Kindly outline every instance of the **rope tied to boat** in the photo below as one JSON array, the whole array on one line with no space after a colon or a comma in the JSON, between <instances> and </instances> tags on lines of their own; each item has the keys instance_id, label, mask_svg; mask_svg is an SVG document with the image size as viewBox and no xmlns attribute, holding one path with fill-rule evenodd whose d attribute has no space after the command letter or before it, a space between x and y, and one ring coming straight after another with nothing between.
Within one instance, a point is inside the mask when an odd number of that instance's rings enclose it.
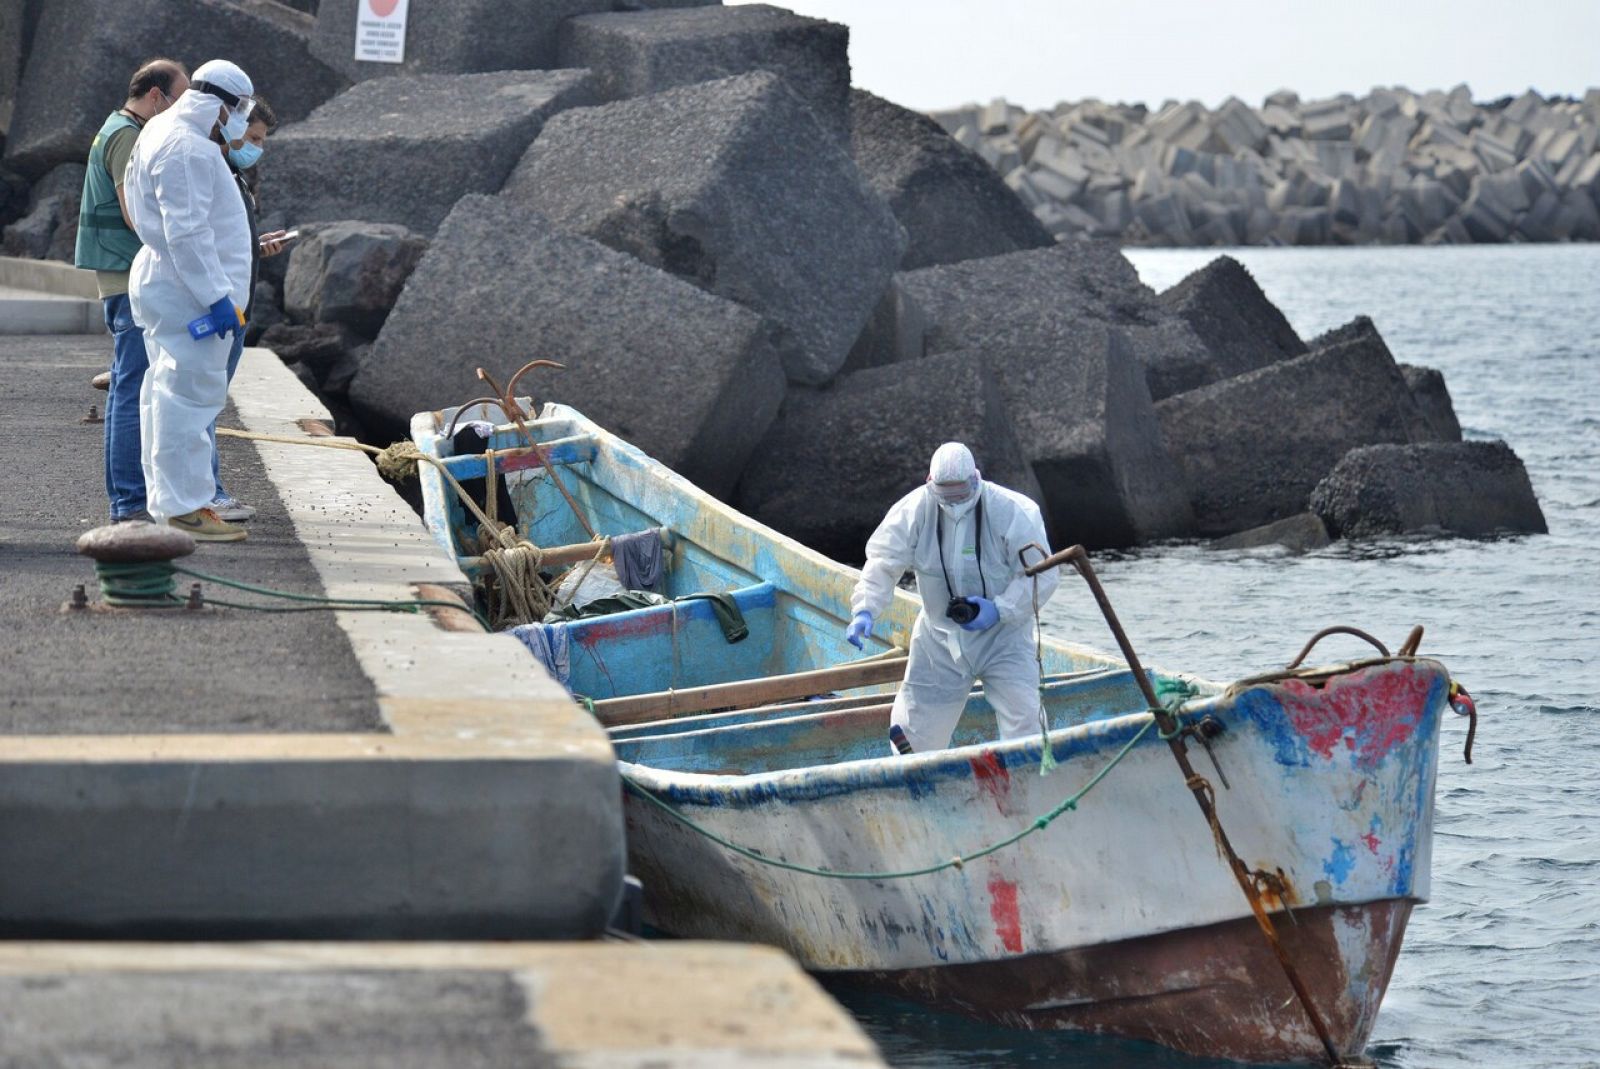
<instances>
[{"instance_id":1,"label":"rope tied to boat","mask_svg":"<svg viewBox=\"0 0 1600 1069\"><path fill-rule=\"evenodd\" d=\"M861 872L826 869L773 858L736 843L705 827L670 803L658 797L624 772L622 776L625 789L703 837L742 857L763 865L821 878L844 880L889 881L929 875L950 869L962 869L965 864L1001 851L1044 829L1065 813L1076 811L1079 803L1119 764L1150 731L1156 722L1152 716L1085 785L1051 809L1011 836L976 850L918 868L881 872Z\"/></svg>"},{"instance_id":2,"label":"rope tied to boat","mask_svg":"<svg viewBox=\"0 0 1600 1069\"><path fill-rule=\"evenodd\" d=\"M553 608L559 607L554 593L538 572L543 550L508 525L499 522L479 505L439 458L423 453L413 441L401 440L381 448L353 441L290 437L218 427L219 435L247 440L363 452L374 457L379 473L393 482L417 477L420 463L428 463L438 471L466 510L478 521L481 552L495 576L494 593L489 596L489 619L473 611L488 631L539 621ZM586 563L584 577L610 546L610 539L597 538L595 556ZM490 509L494 511L495 499L489 497Z\"/></svg>"}]
</instances>

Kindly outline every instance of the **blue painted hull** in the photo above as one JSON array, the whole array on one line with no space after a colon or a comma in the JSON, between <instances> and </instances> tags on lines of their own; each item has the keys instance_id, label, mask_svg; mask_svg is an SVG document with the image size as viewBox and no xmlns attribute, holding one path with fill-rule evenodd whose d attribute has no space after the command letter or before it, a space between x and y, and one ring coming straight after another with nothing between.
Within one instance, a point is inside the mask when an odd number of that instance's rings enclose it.
<instances>
[{"instance_id":1,"label":"blue painted hull","mask_svg":"<svg viewBox=\"0 0 1600 1069\"><path fill-rule=\"evenodd\" d=\"M1320 1049L1299 1009L1276 993L1277 974L1255 977L1256 994L1245 999L1227 978L1258 967L1260 944L1244 901L1162 740L1152 731L1139 688L1123 663L1082 647L1047 641L1043 657L1054 771L1041 775L1042 738L993 743L994 717L976 691L949 751L888 757L886 686L768 707L668 719L611 731L629 793L630 867L646 881L648 919L676 935L758 941L785 947L809 968L865 978L1014 1025L1115 1031L1202 1053L1274 1061L1316 1057ZM1439 725L1449 683L1444 667L1426 659L1388 658L1290 674L1231 689L1176 672L1151 672L1160 692L1189 695L1179 714L1186 724L1208 717L1223 730L1195 767L1212 781L1219 815L1241 857L1271 886L1271 907L1305 914L1305 971L1346 1052L1359 1052L1369 1035L1412 903L1427 898ZM566 450L560 470L585 514L606 535L657 526L671 531L668 593L731 592L750 626L750 639L728 644L703 601L567 624L570 689L596 700L811 670L860 657L841 641L856 573L737 513L570 410L548 405L533 430ZM583 540L580 527L546 475L525 474L509 488L529 539L545 547ZM806 871L896 873L970 856L1029 827L1115 760L1118 764L1070 811L1009 847L955 867L908 878L836 879ZM463 560L465 515L424 467L426 519L442 546ZM874 653L905 644L919 605L902 592L879 628ZM413 438L439 456L449 412L417 416ZM730 852L707 832L789 867ZM1118 1009L1132 998L1145 1008L1142 1025ZM514 448L517 432L503 427L494 447ZM1117 969L1107 947L1142 965ZM1210 1023L1183 1023L1203 1002ZM1173 968L1150 970L1167 953Z\"/></svg>"}]
</instances>

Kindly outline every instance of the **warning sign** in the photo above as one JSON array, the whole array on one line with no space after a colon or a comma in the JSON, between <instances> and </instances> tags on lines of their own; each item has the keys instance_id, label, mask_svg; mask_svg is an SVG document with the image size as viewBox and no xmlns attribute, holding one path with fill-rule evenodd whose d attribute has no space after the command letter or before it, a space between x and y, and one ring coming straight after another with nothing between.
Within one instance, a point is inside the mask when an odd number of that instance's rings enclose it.
<instances>
[{"instance_id":1,"label":"warning sign","mask_svg":"<svg viewBox=\"0 0 1600 1069\"><path fill-rule=\"evenodd\" d=\"M407 8L410 0L358 0L356 15L355 60L401 64L404 59Z\"/></svg>"}]
</instances>

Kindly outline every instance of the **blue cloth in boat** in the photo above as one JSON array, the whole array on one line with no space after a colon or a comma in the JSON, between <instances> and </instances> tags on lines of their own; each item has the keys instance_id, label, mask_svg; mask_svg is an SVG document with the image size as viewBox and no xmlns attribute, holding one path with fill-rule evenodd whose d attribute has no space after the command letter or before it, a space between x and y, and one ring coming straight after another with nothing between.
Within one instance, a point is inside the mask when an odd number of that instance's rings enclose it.
<instances>
[{"instance_id":1,"label":"blue cloth in boat","mask_svg":"<svg viewBox=\"0 0 1600 1069\"><path fill-rule=\"evenodd\" d=\"M659 530L653 528L644 531L613 536L611 540L612 555L618 577L624 589L656 591L661 581L663 565L662 543Z\"/></svg>"},{"instance_id":2,"label":"blue cloth in boat","mask_svg":"<svg viewBox=\"0 0 1600 1069\"><path fill-rule=\"evenodd\" d=\"M512 628L511 633L519 639L545 667L555 679L566 687L570 682L570 644L566 623L530 623Z\"/></svg>"}]
</instances>

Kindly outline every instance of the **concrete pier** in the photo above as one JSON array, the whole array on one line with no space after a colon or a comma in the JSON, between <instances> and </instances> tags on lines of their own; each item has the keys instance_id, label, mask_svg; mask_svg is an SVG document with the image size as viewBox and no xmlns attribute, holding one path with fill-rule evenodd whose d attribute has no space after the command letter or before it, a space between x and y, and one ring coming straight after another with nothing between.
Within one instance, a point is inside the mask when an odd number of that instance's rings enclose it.
<instances>
[{"instance_id":1,"label":"concrete pier","mask_svg":"<svg viewBox=\"0 0 1600 1069\"><path fill-rule=\"evenodd\" d=\"M12 935L568 938L594 936L605 926L619 897L625 854L616 773L603 733L511 638L448 630L427 613L142 610L61 612L77 583L95 589L91 564L71 550L78 533L105 522L100 425L81 422L90 404L104 402L88 381L109 362L107 338L11 336L0 340L0 387L13 402L5 422L0 535L9 565L3 606L9 637L0 654L8 689L0 730L0 931ZM246 543L202 546L185 566L266 587L345 598L414 600L422 583L465 591L465 579L361 453L223 439L223 478L260 510ZM306 440L300 421L329 416L270 351L247 350L232 389L232 414L244 429ZM202 581L205 597L261 603L268 600Z\"/></svg>"},{"instance_id":2,"label":"concrete pier","mask_svg":"<svg viewBox=\"0 0 1600 1069\"><path fill-rule=\"evenodd\" d=\"M0 1035L0 1061L8 1065L115 1065L129 1069L163 1069L175 1065L271 1065L276 1069L412 1069L423 1066L593 1069L866 1069L883 1064L860 1028L784 955L768 948L702 943L650 944L425 943L80 944L0 942L0 1004L6 1005L6 1029Z\"/></svg>"}]
</instances>

